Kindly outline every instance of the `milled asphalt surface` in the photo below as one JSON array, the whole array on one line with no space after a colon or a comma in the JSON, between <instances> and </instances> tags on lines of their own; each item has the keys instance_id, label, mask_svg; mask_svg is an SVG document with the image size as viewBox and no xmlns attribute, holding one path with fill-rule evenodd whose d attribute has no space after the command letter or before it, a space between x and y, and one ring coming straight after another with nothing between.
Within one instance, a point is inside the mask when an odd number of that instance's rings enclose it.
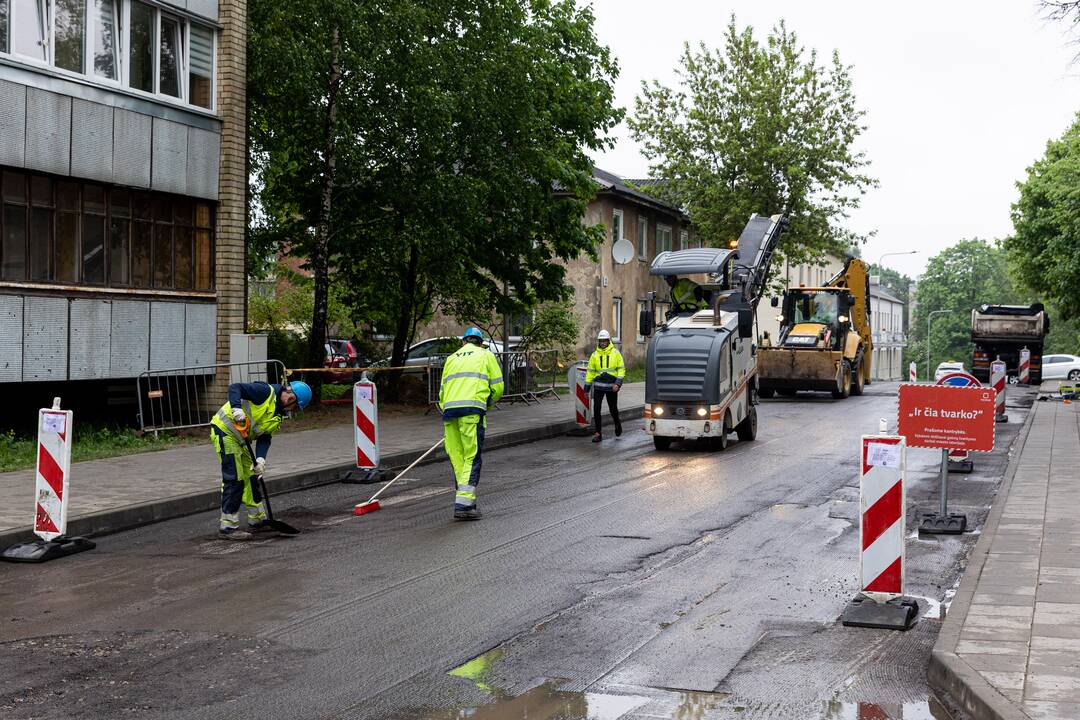
<instances>
[{"instance_id":1,"label":"milled asphalt surface","mask_svg":"<svg viewBox=\"0 0 1080 720\"><path fill-rule=\"evenodd\" d=\"M479 492L484 521L452 523L450 475L445 463L425 467L389 491L382 511L357 519L347 513L369 488L333 485L278 497L279 515L307 531L301 537L232 545L213 538L215 514L205 513L101 538L96 551L38 567L0 565L0 676L0 715L6 718L152 717L157 718L461 718L458 708L477 707L473 718L574 718L951 718L926 685L926 667L940 624L938 603L951 595L976 535L908 540L908 595L918 596L924 616L908 633L841 628L838 618L856 586L858 435L875 432L879 416L896 426L895 385L873 385L862 398L780 400L763 402L758 440L715 452L692 446L657 454L638 420L627 424L627 434L594 447L586 438L557 438L489 453ZM998 430L998 451L976 459L976 474L954 479L951 497L976 529L982 524L1026 410L1017 406ZM910 450L908 531L918 526L916 510L936 507L936 451ZM459 677L447 672L487 652Z\"/></svg>"}]
</instances>

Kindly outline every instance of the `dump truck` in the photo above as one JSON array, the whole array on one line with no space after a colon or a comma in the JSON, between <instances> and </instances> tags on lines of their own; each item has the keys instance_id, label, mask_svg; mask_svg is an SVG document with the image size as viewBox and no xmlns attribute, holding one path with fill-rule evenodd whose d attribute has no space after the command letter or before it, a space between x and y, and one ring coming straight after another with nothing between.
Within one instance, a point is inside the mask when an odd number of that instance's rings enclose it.
<instances>
[{"instance_id":1,"label":"dump truck","mask_svg":"<svg viewBox=\"0 0 1080 720\"><path fill-rule=\"evenodd\" d=\"M754 318L771 259L788 220L781 215L764 217L753 214L734 247L689 249L659 253L650 267L650 275L664 277L673 288L671 309L654 333L655 294L639 319L639 333L650 338L646 358L645 424L657 450L667 450L674 441L706 438L721 450L726 448L732 431L743 441L753 441L757 434L757 351L754 339ZM687 286L693 288L693 294L681 294Z\"/></svg>"},{"instance_id":2,"label":"dump truck","mask_svg":"<svg viewBox=\"0 0 1080 720\"><path fill-rule=\"evenodd\" d=\"M993 305L985 304L971 311L971 338L973 345L972 375L984 383L989 383L990 363L999 358L1006 364L1006 374L1012 379L1018 376L1020 353L1026 347L1030 352L1029 371L1031 384L1041 384L1043 344L1050 327L1050 321L1042 302L1029 305Z\"/></svg>"},{"instance_id":3,"label":"dump truck","mask_svg":"<svg viewBox=\"0 0 1080 720\"><path fill-rule=\"evenodd\" d=\"M864 386L870 383L872 356L872 335L870 323L869 277L865 263L858 258L848 257L842 270L824 286L790 288L783 293L779 335L759 349L759 392L762 398L771 398L777 393L793 397L798 391L828 391L837 399L862 394ZM780 305L779 299L774 298L773 307Z\"/></svg>"}]
</instances>

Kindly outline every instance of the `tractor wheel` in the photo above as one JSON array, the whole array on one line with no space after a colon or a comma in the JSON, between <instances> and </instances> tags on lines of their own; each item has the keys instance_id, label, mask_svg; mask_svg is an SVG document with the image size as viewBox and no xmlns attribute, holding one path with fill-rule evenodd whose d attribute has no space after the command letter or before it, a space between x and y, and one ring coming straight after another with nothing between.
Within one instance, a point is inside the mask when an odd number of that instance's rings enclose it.
<instances>
[{"instance_id":1,"label":"tractor wheel","mask_svg":"<svg viewBox=\"0 0 1080 720\"><path fill-rule=\"evenodd\" d=\"M755 440L757 432L757 414L755 405L751 405L747 416L740 424L736 426L736 433L740 441L751 441Z\"/></svg>"},{"instance_id":2,"label":"tractor wheel","mask_svg":"<svg viewBox=\"0 0 1080 720\"><path fill-rule=\"evenodd\" d=\"M840 387L831 391L834 399L843 399L849 396L851 389L852 374L850 365L848 361L844 359L839 376Z\"/></svg>"},{"instance_id":3,"label":"tractor wheel","mask_svg":"<svg viewBox=\"0 0 1080 720\"><path fill-rule=\"evenodd\" d=\"M860 396L863 394L864 386L864 380L860 362L853 370L851 376L850 395L855 396Z\"/></svg>"}]
</instances>

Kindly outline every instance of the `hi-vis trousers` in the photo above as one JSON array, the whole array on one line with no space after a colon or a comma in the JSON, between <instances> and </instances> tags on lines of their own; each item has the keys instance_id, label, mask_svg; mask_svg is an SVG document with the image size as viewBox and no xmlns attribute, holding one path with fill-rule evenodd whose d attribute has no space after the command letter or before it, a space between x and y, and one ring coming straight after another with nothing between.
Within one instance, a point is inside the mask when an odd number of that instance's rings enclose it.
<instances>
[{"instance_id":1,"label":"hi-vis trousers","mask_svg":"<svg viewBox=\"0 0 1080 720\"><path fill-rule=\"evenodd\" d=\"M454 472L456 485L455 510L467 510L476 507L476 489L479 481L486 426L486 415L468 415L444 421L445 448L451 461Z\"/></svg>"},{"instance_id":2,"label":"hi-vis trousers","mask_svg":"<svg viewBox=\"0 0 1080 720\"><path fill-rule=\"evenodd\" d=\"M266 512L258 484L252 482L252 461L246 448L230 435L211 425L211 438L221 464L222 480L222 498L219 528L225 530L238 528L239 522L239 512L241 504L246 506L249 525L266 520Z\"/></svg>"}]
</instances>

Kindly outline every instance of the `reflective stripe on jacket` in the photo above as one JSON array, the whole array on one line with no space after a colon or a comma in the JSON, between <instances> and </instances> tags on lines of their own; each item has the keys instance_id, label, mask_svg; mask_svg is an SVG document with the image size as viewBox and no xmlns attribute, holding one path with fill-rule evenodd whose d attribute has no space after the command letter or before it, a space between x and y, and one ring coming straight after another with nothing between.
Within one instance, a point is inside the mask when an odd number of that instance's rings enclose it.
<instances>
[{"instance_id":1,"label":"reflective stripe on jacket","mask_svg":"<svg viewBox=\"0 0 1080 720\"><path fill-rule=\"evenodd\" d=\"M247 432L247 438L252 439L273 434L279 428L282 417L276 413L277 394L272 389L268 397L263 403L254 404L246 400L242 401L241 407L248 419L249 425ZM219 410L211 420L211 424L226 432L242 444L246 441L244 437L234 423L232 417L232 406L230 402L226 402Z\"/></svg>"},{"instance_id":2,"label":"reflective stripe on jacket","mask_svg":"<svg viewBox=\"0 0 1080 720\"><path fill-rule=\"evenodd\" d=\"M495 355L487 349L468 343L446 358L444 364L439 399L439 406L446 419L474 414L485 414L487 409L503 396L504 386L501 368Z\"/></svg>"},{"instance_id":3,"label":"reflective stripe on jacket","mask_svg":"<svg viewBox=\"0 0 1080 720\"><path fill-rule=\"evenodd\" d=\"M595 388L603 390L612 388L616 385L621 385L625 374L624 361L620 351L610 342L607 348L597 348L590 357L586 377L586 383L591 385Z\"/></svg>"},{"instance_id":4,"label":"reflective stripe on jacket","mask_svg":"<svg viewBox=\"0 0 1080 720\"><path fill-rule=\"evenodd\" d=\"M673 303L675 306L682 305L686 307L701 307L701 303L696 296L696 293L700 287L697 283L687 278L681 278L675 283L671 293Z\"/></svg>"}]
</instances>

